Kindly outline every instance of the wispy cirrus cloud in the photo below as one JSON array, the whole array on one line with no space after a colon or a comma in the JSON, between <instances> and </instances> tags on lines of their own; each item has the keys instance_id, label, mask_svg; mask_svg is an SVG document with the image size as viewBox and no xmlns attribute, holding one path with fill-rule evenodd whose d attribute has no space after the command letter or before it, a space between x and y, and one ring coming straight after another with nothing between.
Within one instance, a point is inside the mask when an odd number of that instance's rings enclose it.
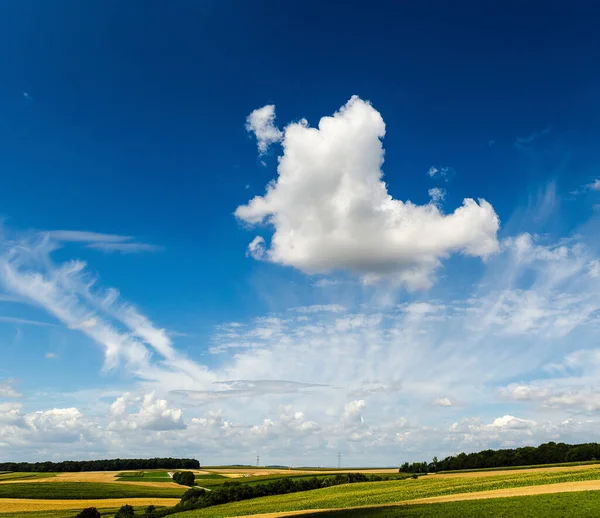
<instances>
[{"instance_id":1,"label":"wispy cirrus cloud","mask_svg":"<svg viewBox=\"0 0 600 518\"><path fill-rule=\"evenodd\" d=\"M535 131L525 137L518 137L515 139L514 146L517 149L522 151L528 149L537 141L546 136L550 134L552 130L552 126L548 126L540 131Z\"/></svg>"},{"instance_id":2,"label":"wispy cirrus cloud","mask_svg":"<svg viewBox=\"0 0 600 518\"><path fill-rule=\"evenodd\" d=\"M592 181L586 184L582 185L576 189L570 192L570 194L576 196L585 193L589 191L600 191L600 178L597 178Z\"/></svg>"},{"instance_id":3,"label":"wispy cirrus cloud","mask_svg":"<svg viewBox=\"0 0 600 518\"><path fill-rule=\"evenodd\" d=\"M133 253L152 252L162 251L164 248L160 246L143 243L124 243L104 242L88 243L87 248L97 249L106 252L117 252L125 254Z\"/></svg>"},{"instance_id":4,"label":"wispy cirrus cloud","mask_svg":"<svg viewBox=\"0 0 600 518\"><path fill-rule=\"evenodd\" d=\"M68 230L55 230L46 232L51 239L60 242L67 242L80 243L87 248L94 249L109 253L116 252L125 254L162 251L163 247L146 243L141 243L135 242L133 237L115 234L110 234L86 231Z\"/></svg>"},{"instance_id":5,"label":"wispy cirrus cloud","mask_svg":"<svg viewBox=\"0 0 600 518\"><path fill-rule=\"evenodd\" d=\"M34 320L14 317L6 316L0 316L0 322L11 323L19 325L26 325L46 327L54 327L57 325L54 323Z\"/></svg>"}]
</instances>

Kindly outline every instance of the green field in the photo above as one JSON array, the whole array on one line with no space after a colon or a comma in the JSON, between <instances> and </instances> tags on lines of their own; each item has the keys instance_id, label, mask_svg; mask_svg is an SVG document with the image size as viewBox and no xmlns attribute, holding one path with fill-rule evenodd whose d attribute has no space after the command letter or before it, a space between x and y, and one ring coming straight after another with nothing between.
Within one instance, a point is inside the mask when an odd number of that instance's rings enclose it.
<instances>
[{"instance_id":1,"label":"green field","mask_svg":"<svg viewBox=\"0 0 600 518\"><path fill-rule=\"evenodd\" d=\"M303 492L252 499L178 514L177 517L209 517L213 518L260 513L309 509L320 509L376 505L436 496L526 486L600 479L600 468L592 468L581 471L564 471L533 473L518 473L478 478L423 476L417 480L409 479L398 481L350 484Z\"/></svg>"},{"instance_id":2,"label":"green field","mask_svg":"<svg viewBox=\"0 0 600 518\"><path fill-rule=\"evenodd\" d=\"M112 483L72 482L58 482L56 483L22 483L0 484L0 498L52 499L89 499L153 497L180 498L187 488L153 487Z\"/></svg>"},{"instance_id":3,"label":"green field","mask_svg":"<svg viewBox=\"0 0 600 518\"><path fill-rule=\"evenodd\" d=\"M0 475L0 482L8 480L22 480L34 478L45 478L54 477L57 475L54 473L40 473L18 472L2 472Z\"/></svg>"},{"instance_id":4,"label":"green field","mask_svg":"<svg viewBox=\"0 0 600 518\"><path fill-rule=\"evenodd\" d=\"M167 471L137 471L135 472L122 472L117 475L117 480L124 482L173 482L172 478L169 476Z\"/></svg>"},{"instance_id":5,"label":"green field","mask_svg":"<svg viewBox=\"0 0 600 518\"><path fill-rule=\"evenodd\" d=\"M511 518L515 517L524 518L562 518L567 516L580 518L597 517L600 504L600 492L596 491L578 492L491 499L433 504L394 506L379 508L371 508L306 514L301 518L394 518L398 517L417 518L469 518L490 517Z\"/></svg>"}]
</instances>

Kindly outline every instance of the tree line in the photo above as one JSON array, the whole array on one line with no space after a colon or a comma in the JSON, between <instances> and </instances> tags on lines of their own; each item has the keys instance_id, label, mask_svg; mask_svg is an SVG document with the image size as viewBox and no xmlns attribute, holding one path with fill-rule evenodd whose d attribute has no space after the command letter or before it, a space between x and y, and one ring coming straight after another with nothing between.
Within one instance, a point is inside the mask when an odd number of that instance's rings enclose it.
<instances>
[{"instance_id":1,"label":"tree line","mask_svg":"<svg viewBox=\"0 0 600 518\"><path fill-rule=\"evenodd\" d=\"M174 458L153 458L149 459L117 459L51 462L52 461L30 463L24 462L8 462L0 463L0 471L25 472L70 472L93 471L113 471L132 470L155 469L196 469L200 468L200 462L194 459Z\"/></svg>"},{"instance_id":2,"label":"tree line","mask_svg":"<svg viewBox=\"0 0 600 518\"><path fill-rule=\"evenodd\" d=\"M572 445L561 443L549 442L536 447L524 447L513 449L485 450L468 454L462 453L439 460L435 456L431 462L415 462L411 463L405 462L400 468L399 472L414 473L423 473L443 471L486 468L507 467L589 461L600 459L600 443L588 443Z\"/></svg>"}]
</instances>

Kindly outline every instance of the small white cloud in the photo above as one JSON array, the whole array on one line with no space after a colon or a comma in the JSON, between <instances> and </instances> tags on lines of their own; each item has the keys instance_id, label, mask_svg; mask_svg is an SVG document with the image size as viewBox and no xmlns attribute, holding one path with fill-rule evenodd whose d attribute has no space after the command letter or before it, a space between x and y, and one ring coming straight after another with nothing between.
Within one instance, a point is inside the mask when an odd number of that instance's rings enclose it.
<instances>
[{"instance_id":1,"label":"small white cloud","mask_svg":"<svg viewBox=\"0 0 600 518\"><path fill-rule=\"evenodd\" d=\"M56 354L52 352L48 352L45 354L45 358L48 359L53 359L57 358L57 354Z\"/></svg>"},{"instance_id":2,"label":"small white cloud","mask_svg":"<svg viewBox=\"0 0 600 518\"><path fill-rule=\"evenodd\" d=\"M257 260L262 260L266 258L266 253L265 240L260 236L256 236L248 246L248 250L247 254L253 258Z\"/></svg>"},{"instance_id":3,"label":"small white cloud","mask_svg":"<svg viewBox=\"0 0 600 518\"><path fill-rule=\"evenodd\" d=\"M434 203L437 202L443 201L446 195L446 193L445 189L435 187L428 190L428 193L430 197Z\"/></svg>"},{"instance_id":4,"label":"small white cloud","mask_svg":"<svg viewBox=\"0 0 600 518\"><path fill-rule=\"evenodd\" d=\"M449 407L454 406L455 403L449 398L445 397L434 400L432 403L434 406Z\"/></svg>"},{"instance_id":5,"label":"small white cloud","mask_svg":"<svg viewBox=\"0 0 600 518\"><path fill-rule=\"evenodd\" d=\"M318 280L313 283L313 286L320 288L326 288L334 286L340 284L340 281L332 279L323 278Z\"/></svg>"},{"instance_id":6,"label":"small white cloud","mask_svg":"<svg viewBox=\"0 0 600 518\"><path fill-rule=\"evenodd\" d=\"M329 312L338 313L346 311L346 309L344 306L337 304L328 304L324 305L315 305L292 308L292 310L301 313L314 313Z\"/></svg>"},{"instance_id":7,"label":"small white cloud","mask_svg":"<svg viewBox=\"0 0 600 518\"><path fill-rule=\"evenodd\" d=\"M437 177L444 178L447 182L447 177L455 175L455 170L451 167L446 166L440 167L433 166L429 168L427 174L431 177Z\"/></svg>"},{"instance_id":8,"label":"small white cloud","mask_svg":"<svg viewBox=\"0 0 600 518\"><path fill-rule=\"evenodd\" d=\"M596 191L600 191L600 178L596 178L594 181L587 185L587 187L591 190Z\"/></svg>"},{"instance_id":9,"label":"small white cloud","mask_svg":"<svg viewBox=\"0 0 600 518\"><path fill-rule=\"evenodd\" d=\"M267 105L255 110L247 117L246 124L246 130L255 134L259 151L261 155L266 153L270 145L281 140L284 134L274 125L275 115L275 105Z\"/></svg>"}]
</instances>

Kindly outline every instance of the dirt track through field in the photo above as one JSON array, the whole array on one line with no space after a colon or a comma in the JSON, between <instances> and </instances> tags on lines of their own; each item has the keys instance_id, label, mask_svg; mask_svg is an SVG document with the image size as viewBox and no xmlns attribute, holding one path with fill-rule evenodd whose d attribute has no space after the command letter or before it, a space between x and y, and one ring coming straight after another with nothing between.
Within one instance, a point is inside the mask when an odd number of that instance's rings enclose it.
<instances>
[{"instance_id":1,"label":"dirt track through field","mask_svg":"<svg viewBox=\"0 0 600 518\"><path fill-rule=\"evenodd\" d=\"M17 512L30 512L52 510L58 510L81 509L88 507L105 508L118 508L126 504L133 505L134 507L151 505L160 506L174 506L181 500L177 498L126 498L104 499L76 500L51 500L29 499L0 498L0 513Z\"/></svg>"},{"instance_id":2,"label":"dirt track through field","mask_svg":"<svg viewBox=\"0 0 600 518\"><path fill-rule=\"evenodd\" d=\"M513 488L447 495L376 505L364 506L367 508L396 506L402 505L428 504L481 499L502 498L520 496L527 496L558 493L596 490L600 490L600 480L588 480L590 481L571 482ZM324 509L310 509L298 511L292 511L247 515L243 518L279 518L297 516L313 513L317 513L338 510L359 509L362 507L350 507L346 508Z\"/></svg>"}]
</instances>

